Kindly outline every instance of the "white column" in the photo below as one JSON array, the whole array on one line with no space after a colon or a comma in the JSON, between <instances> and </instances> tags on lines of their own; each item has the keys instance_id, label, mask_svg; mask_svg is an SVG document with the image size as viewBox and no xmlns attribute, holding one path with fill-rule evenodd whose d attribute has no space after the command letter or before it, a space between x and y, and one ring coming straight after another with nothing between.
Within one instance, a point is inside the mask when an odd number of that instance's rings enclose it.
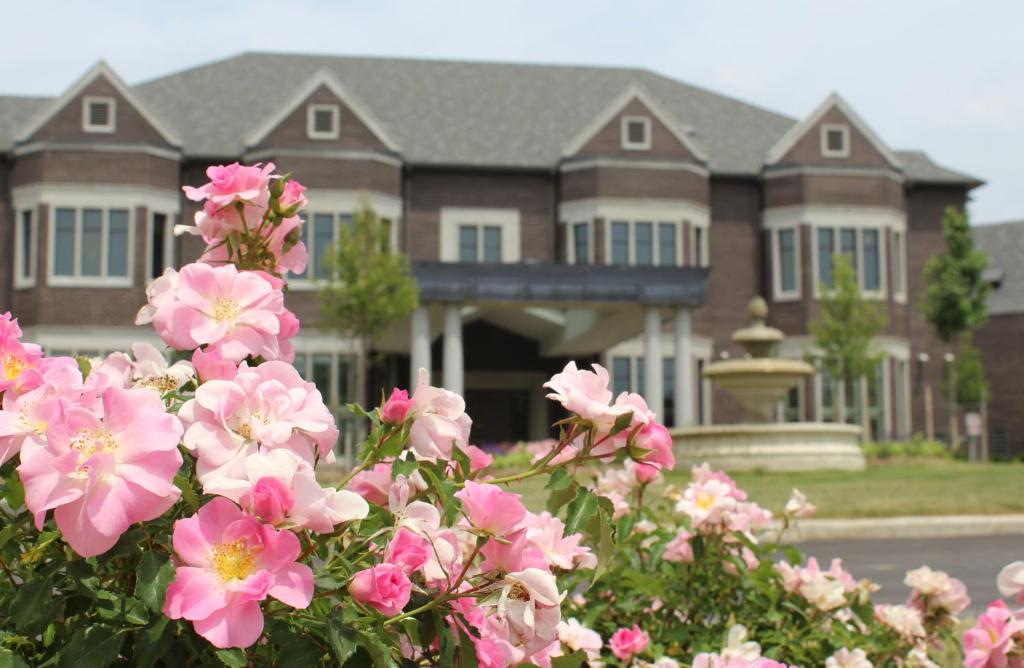
<instances>
[{"instance_id":1,"label":"white column","mask_svg":"<svg viewBox=\"0 0 1024 668\"><path fill-rule=\"evenodd\" d=\"M464 361L463 350L461 309L459 305L448 305L445 309L443 355L443 382L445 388L460 395L464 395Z\"/></svg>"},{"instance_id":2,"label":"white column","mask_svg":"<svg viewBox=\"0 0 1024 668\"><path fill-rule=\"evenodd\" d=\"M649 407L657 416L659 420L664 420L663 381L663 368L661 346L661 318L658 309L654 307L649 307L646 313L645 322L645 382L644 395Z\"/></svg>"},{"instance_id":3,"label":"white column","mask_svg":"<svg viewBox=\"0 0 1024 668\"><path fill-rule=\"evenodd\" d=\"M425 306L421 306L412 312L411 321L410 350L410 375L409 388L410 392L416 387L419 369L423 368L430 372L432 368L431 359L431 346L429 312Z\"/></svg>"},{"instance_id":4,"label":"white column","mask_svg":"<svg viewBox=\"0 0 1024 668\"><path fill-rule=\"evenodd\" d=\"M688 308L678 308L675 313L674 326L674 426L679 427L694 424L694 399L693 395L694 385L692 357L691 315Z\"/></svg>"}]
</instances>

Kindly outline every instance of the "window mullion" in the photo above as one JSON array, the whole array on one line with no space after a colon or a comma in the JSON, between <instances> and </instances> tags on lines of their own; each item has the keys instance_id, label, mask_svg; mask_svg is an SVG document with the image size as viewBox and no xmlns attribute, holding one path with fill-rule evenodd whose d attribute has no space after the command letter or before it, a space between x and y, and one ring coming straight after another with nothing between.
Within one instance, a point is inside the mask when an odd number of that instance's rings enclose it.
<instances>
[{"instance_id":1,"label":"window mullion","mask_svg":"<svg viewBox=\"0 0 1024 668\"><path fill-rule=\"evenodd\" d=\"M74 250L73 275L77 278L81 276L81 258L82 246L83 224L83 210L79 208L75 210L75 223Z\"/></svg>"},{"instance_id":2,"label":"window mullion","mask_svg":"<svg viewBox=\"0 0 1024 668\"><path fill-rule=\"evenodd\" d=\"M101 218L101 233L100 256L100 265L99 278L103 279L108 277L107 257L109 252L109 241L110 227L109 223L110 209L102 209Z\"/></svg>"}]
</instances>

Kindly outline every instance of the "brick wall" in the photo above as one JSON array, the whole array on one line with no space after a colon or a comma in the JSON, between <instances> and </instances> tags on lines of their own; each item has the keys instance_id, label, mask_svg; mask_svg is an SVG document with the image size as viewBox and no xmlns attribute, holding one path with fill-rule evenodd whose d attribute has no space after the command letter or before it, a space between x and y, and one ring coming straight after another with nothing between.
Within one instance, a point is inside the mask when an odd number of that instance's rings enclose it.
<instances>
[{"instance_id":1,"label":"brick wall","mask_svg":"<svg viewBox=\"0 0 1024 668\"><path fill-rule=\"evenodd\" d=\"M1024 329L1024 313L991 316L987 324L974 333L974 342L981 351L986 375L992 396L989 405L989 420L990 434L1004 433L1011 457L1024 453L1024 384L1021 380L1020 365L1007 363L1009 355L1019 359L1020 339Z\"/></svg>"}]
</instances>

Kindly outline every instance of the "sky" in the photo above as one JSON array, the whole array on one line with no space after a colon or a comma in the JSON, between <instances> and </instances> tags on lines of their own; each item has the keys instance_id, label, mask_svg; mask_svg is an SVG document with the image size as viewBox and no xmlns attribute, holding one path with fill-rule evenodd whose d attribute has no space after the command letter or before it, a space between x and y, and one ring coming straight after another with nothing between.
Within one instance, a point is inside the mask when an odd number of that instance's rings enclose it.
<instances>
[{"instance_id":1,"label":"sky","mask_svg":"<svg viewBox=\"0 0 1024 668\"><path fill-rule=\"evenodd\" d=\"M949 2L942 0L709 1L501 0L329 2L325 0L176 2L20 2L0 0L8 30L0 44L0 94L56 95L102 57L130 84L249 50L643 67L798 118L810 113L832 90L840 93L892 149L925 149L936 161L985 180L988 184L974 191L970 210L975 224L1023 219L1024 143L1024 50L1020 46L1024 2Z\"/></svg>"}]
</instances>

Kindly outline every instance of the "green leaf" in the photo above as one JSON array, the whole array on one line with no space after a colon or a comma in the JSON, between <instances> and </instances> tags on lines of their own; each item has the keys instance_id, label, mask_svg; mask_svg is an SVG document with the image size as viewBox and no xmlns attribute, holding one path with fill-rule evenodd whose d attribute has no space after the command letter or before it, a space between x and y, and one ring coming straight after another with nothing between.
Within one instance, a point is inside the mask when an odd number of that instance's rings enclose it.
<instances>
[{"instance_id":1,"label":"green leaf","mask_svg":"<svg viewBox=\"0 0 1024 668\"><path fill-rule=\"evenodd\" d=\"M546 508L551 514L556 515L560 509L576 497L577 492L579 485L575 480L572 480L569 486L552 492L547 501Z\"/></svg>"},{"instance_id":2,"label":"green leaf","mask_svg":"<svg viewBox=\"0 0 1024 668\"><path fill-rule=\"evenodd\" d=\"M615 422L609 434L613 436L629 428L632 423L633 415L631 411L618 417Z\"/></svg>"},{"instance_id":3,"label":"green leaf","mask_svg":"<svg viewBox=\"0 0 1024 668\"><path fill-rule=\"evenodd\" d=\"M581 650L577 650L571 654L553 658L552 661L552 668L580 668L585 665L588 656Z\"/></svg>"},{"instance_id":4,"label":"green leaf","mask_svg":"<svg viewBox=\"0 0 1024 668\"><path fill-rule=\"evenodd\" d=\"M88 357L82 356L76 356L76 362L83 378L87 378L91 370L91 362Z\"/></svg>"},{"instance_id":5,"label":"green leaf","mask_svg":"<svg viewBox=\"0 0 1024 668\"><path fill-rule=\"evenodd\" d=\"M4 547L16 533L16 525L10 525L1 530L0 531L0 550Z\"/></svg>"},{"instance_id":6,"label":"green leaf","mask_svg":"<svg viewBox=\"0 0 1024 668\"><path fill-rule=\"evenodd\" d=\"M174 639L173 629L168 618L160 616L155 622L145 629L135 632L133 636L134 657L136 668L148 668L156 664L158 660L166 654Z\"/></svg>"},{"instance_id":7,"label":"green leaf","mask_svg":"<svg viewBox=\"0 0 1024 668\"><path fill-rule=\"evenodd\" d=\"M382 641L380 637L375 633L360 630L358 633L360 643L370 656L373 661L374 668L398 668L398 665L391 654L391 647Z\"/></svg>"},{"instance_id":8,"label":"green leaf","mask_svg":"<svg viewBox=\"0 0 1024 668\"><path fill-rule=\"evenodd\" d=\"M16 469L12 469L10 473L5 480L3 493L3 497L13 509L21 508L24 504L24 489Z\"/></svg>"},{"instance_id":9,"label":"green leaf","mask_svg":"<svg viewBox=\"0 0 1024 668\"><path fill-rule=\"evenodd\" d=\"M612 561L615 551L615 544L612 532L610 518L612 514L602 508L588 524L588 534L593 545L595 545L598 562L591 580L592 584L600 580L607 570ZM653 595L657 596L658 592Z\"/></svg>"},{"instance_id":10,"label":"green leaf","mask_svg":"<svg viewBox=\"0 0 1024 668\"><path fill-rule=\"evenodd\" d=\"M357 648L357 642L351 629L344 625L338 617L332 615L327 622L327 639L334 657L338 665L344 665L347 660L354 654Z\"/></svg>"},{"instance_id":11,"label":"green leaf","mask_svg":"<svg viewBox=\"0 0 1024 668\"><path fill-rule=\"evenodd\" d=\"M18 589L13 601L12 609L19 612L14 619L14 626L20 632L30 637L41 633L50 622L55 618L62 603L62 599L53 595L53 582L51 577L45 577L27 582Z\"/></svg>"},{"instance_id":12,"label":"green leaf","mask_svg":"<svg viewBox=\"0 0 1024 668\"><path fill-rule=\"evenodd\" d=\"M278 668L307 668L318 665L322 657L322 653L318 646L306 639L296 638L281 646L278 659L275 664Z\"/></svg>"},{"instance_id":13,"label":"green leaf","mask_svg":"<svg viewBox=\"0 0 1024 668\"><path fill-rule=\"evenodd\" d=\"M454 492L454 485L451 481L443 480L429 467L424 466L419 469L427 479L428 483L437 493L437 497L444 509L445 517L448 521L453 521L456 515L456 511L450 500ZM441 466L446 465L442 461Z\"/></svg>"},{"instance_id":14,"label":"green leaf","mask_svg":"<svg viewBox=\"0 0 1024 668\"><path fill-rule=\"evenodd\" d=\"M61 651L58 665L62 668L102 668L113 663L117 658L125 636L108 627L93 626L75 632L70 641Z\"/></svg>"},{"instance_id":15,"label":"green leaf","mask_svg":"<svg viewBox=\"0 0 1024 668\"><path fill-rule=\"evenodd\" d=\"M0 647L0 668L27 668L27 664L23 661L21 657L8 649Z\"/></svg>"},{"instance_id":16,"label":"green leaf","mask_svg":"<svg viewBox=\"0 0 1024 668\"><path fill-rule=\"evenodd\" d=\"M173 579L175 574L174 564L167 558L155 552L147 551L143 556L138 566L135 594L152 612L161 612L167 588Z\"/></svg>"},{"instance_id":17,"label":"green leaf","mask_svg":"<svg viewBox=\"0 0 1024 668\"><path fill-rule=\"evenodd\" d=\"M458 668L478 668L479 665L476 652L476 647L472 640L467 634L463 625L458 625L459 637L459 659Z\"/></svg>"},{"instance_id":18,"label":"green leaf","mask_svg":"<svg viewBox=\"0 0 1024 668\"><path fill-rule=\"evenodd\" d=\"M565 489L573 484L574 480L573 476L565 468L558 468L553 471L545 485L545 489L555 491Z\"/></svg>"},{"instance_id":19,"label":"green leaf","mask_svg":"<svg viewBox=\"0 0 1024 668\"><path fill-rule=\"evenodd\" d=\"M192 486L184 475L179 474L175 476L174 483L181 490L183 501L193 510L197 510L199 506L199 498Z\"/></svg>"},{"instance_id":20,"label":"green leaf","mask_svg":"<svg viewBox=\"0 0 1024 668\"><path fill-rule=\"evenodd\" d=\"M594 515L598 508L598 497L588 490L583 488L580 488L575 498L569 505L567 510L566 523L564 535L569 536L580 531L590 520Z\"/></svg>"},{"instance_id":21,"label":"green leaf","mask_svg":"<svg viewBox=\"0 0 1024 668\"><path fill-rule=\"evenodd\" d=\"M242 650L236 649L220 650L216 652L216 656L221 663L232 668L245 668L248 664L248 660Z\"/></svg>"}]
</instances>

